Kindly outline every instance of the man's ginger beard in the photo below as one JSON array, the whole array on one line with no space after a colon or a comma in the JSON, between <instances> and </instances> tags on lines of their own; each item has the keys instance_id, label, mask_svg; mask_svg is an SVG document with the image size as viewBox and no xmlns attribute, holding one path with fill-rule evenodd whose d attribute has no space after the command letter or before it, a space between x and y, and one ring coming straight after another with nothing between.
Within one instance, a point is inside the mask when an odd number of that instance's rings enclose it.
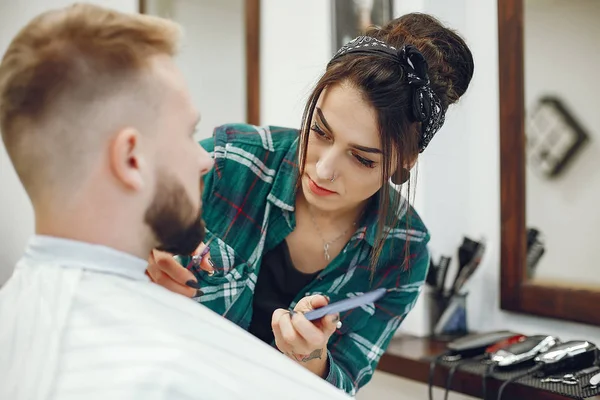
<instances>
[{"instance_id":1,"label":"man's ginger beard","mask_svg":"<svg viewBox=\"0 0 600 400\"><path fill-rule=\"evenodd\" d=\"M195 250L204 239L205 235L205 225L202 219L201 207L195 216L192 204L183 186L174 179L170 179L164 174L159 173L155 196L145 215L145 221L152 230L159 243L158 249L174 254L189 255Z\"/></svg>"}]
</instances>

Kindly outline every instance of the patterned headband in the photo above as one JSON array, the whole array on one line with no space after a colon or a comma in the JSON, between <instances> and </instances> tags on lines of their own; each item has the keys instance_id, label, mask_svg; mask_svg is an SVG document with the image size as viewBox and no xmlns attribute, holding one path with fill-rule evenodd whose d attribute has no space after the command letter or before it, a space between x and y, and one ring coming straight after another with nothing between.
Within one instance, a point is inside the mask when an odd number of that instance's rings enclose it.
<instances>
[{"instance_id":1,"label":"patterned headband","mask_svg":"<svg viewBox=\"0 0 600 400\"><path fill-rule=\"evenodd\" d=\"M362 53L377 54L397 61L406 73L408 83L413 89L413 100L412 111L415 120L422 123L421 136L419 146L422 153L433 137L443 125L445 120L445 111L439 98L431 88L428 73L428 65L422 54L413 45L405 45L400 50L375 38L367 36L359 36L339 49L330 62L349 53Z\"/></svg>"}]
</instances>

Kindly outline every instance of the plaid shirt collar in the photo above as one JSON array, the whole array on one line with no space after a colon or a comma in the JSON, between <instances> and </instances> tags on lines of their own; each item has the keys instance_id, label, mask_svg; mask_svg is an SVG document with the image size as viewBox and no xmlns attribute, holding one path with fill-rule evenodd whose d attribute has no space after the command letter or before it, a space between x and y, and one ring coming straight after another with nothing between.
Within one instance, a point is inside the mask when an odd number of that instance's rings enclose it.
<instances>
[{"instance_id":1,"label":"plaid shirt collar","mask_svg":"<svg viewBox=\"0 0 600 400\"><path fill-rule=\"evenodd\" d=\"M279 170L274 179L271 190L267 198L274 205L283 210L291 212L294 212L295 208L295 200L296 194L295 183L298 178L297 149L299 139L297 137L290 147L285 156ZM295 189L290 190L291 186Z\"/></svg>"}]
</instances>

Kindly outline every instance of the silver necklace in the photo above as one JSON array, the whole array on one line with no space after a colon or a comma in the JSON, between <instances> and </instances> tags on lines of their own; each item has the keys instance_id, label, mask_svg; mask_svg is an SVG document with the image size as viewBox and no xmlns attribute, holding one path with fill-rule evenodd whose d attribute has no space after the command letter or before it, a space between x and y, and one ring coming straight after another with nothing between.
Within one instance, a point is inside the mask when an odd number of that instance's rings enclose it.
<instances>
[{"instance_id":1,"label":"silver necklace","mask_svg":"<svg viewBox=\"0 0 600 400\"><path fill-rule=\"evenodd\" d=\"M329 249L332 244L336 242L347 234L348 230L356 225L356 222L355 222L337 237L330 241L325 241L324 236L319 226L316 221L312 212L308 206L308 210L311 217L312 222L316 229L323 243L323 248L325 259L329 262L331 258L329 253Z\"/></svg>"}]
</instances>

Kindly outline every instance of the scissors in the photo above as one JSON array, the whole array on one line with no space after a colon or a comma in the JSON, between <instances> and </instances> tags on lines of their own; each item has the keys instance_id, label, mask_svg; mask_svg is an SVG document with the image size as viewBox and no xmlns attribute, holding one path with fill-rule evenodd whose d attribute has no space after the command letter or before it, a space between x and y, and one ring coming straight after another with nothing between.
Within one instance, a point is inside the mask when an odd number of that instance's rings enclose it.
<instances>
[{"instance_id":1,"label":"scissors","mask_svg":"<svg viewBox=\"0 0 600 400\"><path fill-rule=\"evenodd\" d=\"M577 378L574 374L565 374L565 375L561 377L559 376L549 377L541 379L542 384L543 383L559 383L567 385L577 385L579 384L579 380Z\"/></svg>"}]
</instances>

